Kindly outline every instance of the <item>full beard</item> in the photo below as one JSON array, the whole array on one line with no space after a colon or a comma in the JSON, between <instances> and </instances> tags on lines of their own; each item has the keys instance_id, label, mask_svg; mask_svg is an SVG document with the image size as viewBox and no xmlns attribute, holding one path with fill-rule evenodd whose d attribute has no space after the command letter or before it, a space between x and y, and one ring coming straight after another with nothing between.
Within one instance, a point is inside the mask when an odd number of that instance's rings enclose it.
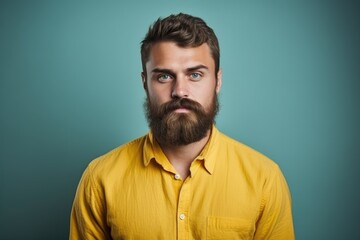
<instances>
[{"instance_id":1,"label":"full beard","mask_svg":"<svg viewBox=\"0 0 360 240\"><path fill-rule=\"evenodd\" d=\"M147 120L150 128L154 136L161 146L178 146L187 145L191 143L196 142L204 138L214 123L216 115L219 109L217 94L215 92L213 98L208 110L204 109L201 104L192 100L185 98L180 98L172 100L159 106L151 102L147 96L147 98L144 104ZM185 113L178 113L174 111L180 107L185 108L189 111Z\"/></svg>"}]
</instances>

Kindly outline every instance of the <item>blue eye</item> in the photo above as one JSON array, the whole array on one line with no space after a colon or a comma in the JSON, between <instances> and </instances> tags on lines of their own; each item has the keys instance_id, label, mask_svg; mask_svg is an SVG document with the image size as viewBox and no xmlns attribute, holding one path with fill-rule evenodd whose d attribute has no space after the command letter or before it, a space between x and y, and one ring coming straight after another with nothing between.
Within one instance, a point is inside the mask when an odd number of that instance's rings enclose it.
<instances>
[{"instance_id":1,"label":"blue eye","mask_svg":"<svg viewBox=\"0 0 360 240\"><path fill-rule=\"evenodd\" d=\"M200 80L202 77L203 76L199 73L191 73L190 76L191 79L194 80Z\"/></svg>"},{"instance_id":2,"label":"blue eye","mask_svg":"<svg viewBox=\"0 0 360 240\"><path fill-rule=\"evenodd\" d=\"M158 76L157 80L161 82L165 82L170 80L173 78L168 74L162 74L158 75Z\"/></svg>"}]
</instances>

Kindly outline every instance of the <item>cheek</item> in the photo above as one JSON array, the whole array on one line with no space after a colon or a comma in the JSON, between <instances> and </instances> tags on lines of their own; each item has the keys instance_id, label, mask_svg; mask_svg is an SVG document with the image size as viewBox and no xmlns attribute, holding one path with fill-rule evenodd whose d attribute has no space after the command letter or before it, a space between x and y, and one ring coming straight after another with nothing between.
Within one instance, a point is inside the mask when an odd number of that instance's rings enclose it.
<instances>
[{"instance_id":1,"label":"cheek","mask_svg":"<svg viewBox=\"0 0 360 240\"><path fill-rule=\"evenodd\" d=\"M203 88L199 91L198 90L197 95L200 101L202 101L202 103L209 104L211 101L215 93L216 93L215 86L211 85L212 86L207 86Z\"/></svg>"},{"instance_id":2,"label":"cheek","mask_svg":"<svg viewBox=\"0 0 360 240\"><path fill-rule=\"evenodd\" d=\"M147 93L150 100L152 102L159 105L164 103L165 102L169 101L169 96L168 98L167 90L164 88L159 88L161 87L155 88L153 86L151 87L150 87Z\"/></svg>"},{"instance_id":3,"label":"cheek","mask_svg":"<svg viewBox=\"0 0 360 240\"><path fill-rule=\"evenodd\" d=\"M214 107L213 105L214 101L214 97L215 98L217 94L215 90L216 89L210 89L207 91L209 91L208 93L203 99L201 103L206 110L208 110Z\"/></svg>"}]
</instances>

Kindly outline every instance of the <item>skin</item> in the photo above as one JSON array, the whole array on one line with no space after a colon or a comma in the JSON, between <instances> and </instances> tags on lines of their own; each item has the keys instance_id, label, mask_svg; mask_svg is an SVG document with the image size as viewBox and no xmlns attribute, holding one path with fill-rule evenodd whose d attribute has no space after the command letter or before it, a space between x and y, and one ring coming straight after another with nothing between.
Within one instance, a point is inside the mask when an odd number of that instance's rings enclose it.
<instances>
[{"instance_id":1,"label":"skin","mask_svg":"<svg viewBox=\"0 0 360 240\"><path fill-rule=\"evenodd\" d=\"M222 74L220 69L215 75L215 63L211 55L209 46L205 43L197 47L185 48L177 46L175 42L158 42L152 46L150 53L148 62L146 64L146 73L142 72L142 79L144 88L151 102L160 105L169 101L174 98L187 98L199 102L207 111L214 95L220 92L222 81ZM167 147L161 146L165 154L178 173L185 179L190 174L189 170L192 162L199 154L209 139L210 133L210 128L208 133L204 138L197 142L182 146L169 146ZM175 112L185 114L190 111L184 108L178 108Z\"/></svg>"}]
</instances>

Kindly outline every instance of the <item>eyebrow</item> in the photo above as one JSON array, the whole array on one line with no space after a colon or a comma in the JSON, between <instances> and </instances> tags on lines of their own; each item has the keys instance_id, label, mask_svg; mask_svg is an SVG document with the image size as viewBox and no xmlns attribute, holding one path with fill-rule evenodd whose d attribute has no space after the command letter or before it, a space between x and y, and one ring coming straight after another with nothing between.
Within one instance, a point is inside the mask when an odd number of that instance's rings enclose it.
<instances>
[{"instance_id":1,"label":"eyebrow","mask_svg":"<svg viewBox=\"0 0 360 240\"><path fill-rule=\"evenodd\" d=\"M150 72L157 73L164 73L172 75L176 75L175 74L172 70L164 68L155 68ZM204 69L208 70L208 67L204 65L200 64L201 65L197 65L193 67L187 68L186 71L189 72L195 71L200 69Z\"/></svg>"},{"instance_id":2,"label":"eyebrow","mask_svg":"<svg viewBox=\"0 0 360 240\"><path fill-rule=\"evenodd\" d=\"M175 73L169 69L155 68L150 72L155 73L165 73L171 75L175 75Z\"/></svg>"},{"instance_id":3,"label":"eyebrow","mask_svg":"<svg viewBox=\"0 0 360 240\"><path fill-rule=\"evenodd\" d=\"M187 71L190 72L195 71L200 69L204 69L208 70L208 67L204 65L200 65L202 64L198 65L197 65L193 67L189 68L187 68Z\"/></svg>"}]
</instances>

